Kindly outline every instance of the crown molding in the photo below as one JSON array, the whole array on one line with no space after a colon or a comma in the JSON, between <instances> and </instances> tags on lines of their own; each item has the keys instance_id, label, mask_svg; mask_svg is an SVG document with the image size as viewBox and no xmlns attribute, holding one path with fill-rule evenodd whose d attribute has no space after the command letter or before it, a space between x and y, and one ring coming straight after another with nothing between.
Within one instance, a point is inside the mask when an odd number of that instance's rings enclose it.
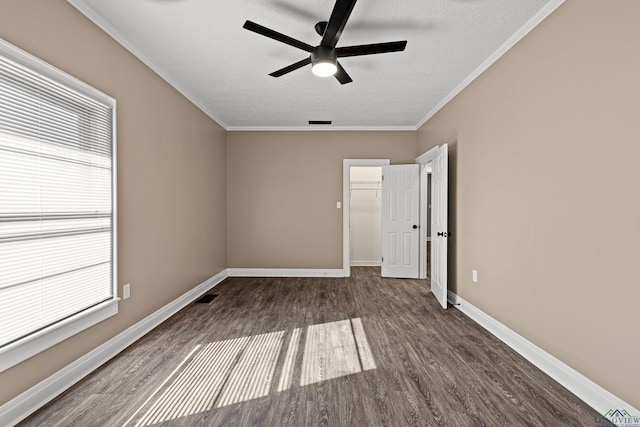
<instances>
[{"instance_id":1,"label":"crown molding","mask_svg":"<svg viewBox=\"0 0 640 427\"><path fill-rule=\"evenodd\" d=\"M474 81L478 77L502 57L507 52L565 2L567 0L552 0L517 31L506 41L490 56L482 63L445 97L420 121L416 124L415 129L418 130L431 118L436 114L456 96Z\"/></svg>"},{"instance_id":2,"label":"crown molding","mask_svg":"<svg viewBox=\"0 0 640 427\"><path fill-rule=\"evenodd\" d=\"M228 131L228 125L223 121L212 111L198 100L197 96L183 86L171 73L148 58L143 52L138 49L125 37L111 25L94 9L84 0L67 0L67 2L73 6L86 17L147 66L192 103L223 128Z\"/></svg>"},{"instance_id":3,"label":"crown molding","mask_svg":"<svg viewBox=\"0 0 640 427\"><path fill-rule=\"evenodd\" d=\"M312 125L310 126L231 126L226 129L228 131L244 131L248 132L259 131L415 131L418 129L414 126L352 126Z\"/></svg>"}]
</instances>

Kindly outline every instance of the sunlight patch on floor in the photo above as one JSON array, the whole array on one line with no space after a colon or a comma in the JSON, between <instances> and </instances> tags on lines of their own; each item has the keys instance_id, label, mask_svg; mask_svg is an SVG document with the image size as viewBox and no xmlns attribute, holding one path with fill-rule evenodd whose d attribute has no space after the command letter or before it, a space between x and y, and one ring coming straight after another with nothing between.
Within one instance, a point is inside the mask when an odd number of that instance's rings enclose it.
<instances>
[{"instance_id":1,"label":"sunlight patch on floor","mask_svg":"<svg viewBox=\"0 0 640 427\"><path fill-rule=\"evenodd\" d=\"M254 399L290 389L299 377L300 387L376 368L361 320L353 319L308 326L306 330L299 328L292 330L285 347L286 330L210 343L197 347L174 371L139 410L147 409L134 426L139 427L152 425ZM280 362L280 377L276 385L273 380L278 366ZM158 397L153 399L157 391Z\"/></svg>"},{"instance_id":2,"label":"sunlight patch on floor","mask_svg":"<svg viewBox=\"0 0 640 427\"><path fill-rule=\"evenodd\" d=\"M268 395L283 339L284 331L254 336L245 349L240 359L233 369L222 391L216 407L220 407Z\"/></svg>"},{"instance_id":3,"label":"sunlight patch on floor","mask_svg":"<svg viewBox=\"0 0 640 427\"><path fill-rule=\"evenodd\" d=\"M291 387L293 379L295 364L297 357L301 333L301 328L296 328L292 333L289 343L288 349L285 357L277 390L279 392L289 389Z\"/></svg>"},{"instance_id":4,"label":"sunlight patch on floor","mask_svg":"<svg viewBox=\"0 0 640 427\"><path fill-rule=\"evenodd\" d=\"M303 386L327 380L361 372L367 369L375 369L370 350L359 319L355 319L308 326L303 359L300 385ZM360 360L361 356L358 349L363 349L367 354L366 368ZM359 323L357 329L352 326L354 320Z\"/></svg>"}]
</instances>

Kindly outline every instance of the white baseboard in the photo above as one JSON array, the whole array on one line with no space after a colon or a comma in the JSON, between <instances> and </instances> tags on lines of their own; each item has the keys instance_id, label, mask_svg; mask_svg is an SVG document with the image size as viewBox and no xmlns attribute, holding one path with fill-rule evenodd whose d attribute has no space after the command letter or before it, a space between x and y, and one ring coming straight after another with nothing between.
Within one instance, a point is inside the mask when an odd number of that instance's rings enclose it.
<instances>
[{"instance_id":1,"label":"white baseboard","mask_svg":"<svg viewBox=\"0 0 640 427\"><path fill-rule=\"evenodd\" d=\"M448 300L459 310L506 344L598 412L600 414L604 414L611 409L625 409L634 415L640 413L640 411L595 383L566 364L545 351L459 296L448 290Z\"/></svg>"},{"instance_id":2,"label":"white baseboard","mask_svg":"<svg viewBox=\"0 0 640 427\"><path fill-rule=\"evenodd\" d=\"M381 262L379 260L377 261L350 261L350 266L355 267L364 266L368 266L377 267L381 266Z\"/></svg>"},{"instance_id":3,"label":"white baseboard","mask_svg":"<svg viewBox=\"0 0 640 427\"><path fill-rule=\"evenodd\" d=\"M344 270L340 269L281 269L259 268L228 268L227 271L229 277L329 277L340 278L344 277Z\"/></svg>"},{"instance_id":4,"label":"white baseboard","mask_svg":"<svg viewBox=\"0 0 640 427\"><path fill-rule=\"evenodd\" d=\"M227 270L222 271L140 321L98 347L0 407L0 426L13 426L27 417L112 358L210 289L223 281L228 275Z\"/></svg>"}]
</instances>

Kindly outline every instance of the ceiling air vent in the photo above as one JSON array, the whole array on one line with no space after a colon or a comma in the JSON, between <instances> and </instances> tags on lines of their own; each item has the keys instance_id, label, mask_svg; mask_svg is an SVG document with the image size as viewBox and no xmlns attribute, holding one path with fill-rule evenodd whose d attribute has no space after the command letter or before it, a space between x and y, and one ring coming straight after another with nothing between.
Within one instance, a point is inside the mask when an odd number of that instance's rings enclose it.
<instances>
[{"instance_id":1,"label":"ceiling air vent","mask_svg":"<svg viewBox=\"0 0 640 427\"><path fill-rule=\"evenodd\" d=\"M322 120L309 120L308 124L311 125L331 125L332 123L332 121Z\"/></svg>"}]
</instances>

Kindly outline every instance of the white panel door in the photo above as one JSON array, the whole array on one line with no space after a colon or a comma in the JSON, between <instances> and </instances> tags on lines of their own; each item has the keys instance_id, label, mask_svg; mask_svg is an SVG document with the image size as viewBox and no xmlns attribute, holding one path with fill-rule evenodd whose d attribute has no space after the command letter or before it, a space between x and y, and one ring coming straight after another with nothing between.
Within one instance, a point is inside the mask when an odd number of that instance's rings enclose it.
<instances>
[{"instance_id":1,"label":"white panel door","mask_svg":"<svg viewBox=\"0 0 640 427\"><path fill-rule=\"evenodd\" d=\"M438 148L432 163L431 190L431 290L443 308L447 309L447 274L448 204L448 147L446 143Z\"/></svg>"},{"instance_id":2,"label":"white panel door","mask_svg":"<svg viewBox=\"0 0 640 427\"><path fill-rule=\"evenodd\" d=\"M382 266L381 273L383 277L402 278L418 278L419 270L419 164L410 164L407 165L382 166Z\"/></svg>"}]
</instances>

